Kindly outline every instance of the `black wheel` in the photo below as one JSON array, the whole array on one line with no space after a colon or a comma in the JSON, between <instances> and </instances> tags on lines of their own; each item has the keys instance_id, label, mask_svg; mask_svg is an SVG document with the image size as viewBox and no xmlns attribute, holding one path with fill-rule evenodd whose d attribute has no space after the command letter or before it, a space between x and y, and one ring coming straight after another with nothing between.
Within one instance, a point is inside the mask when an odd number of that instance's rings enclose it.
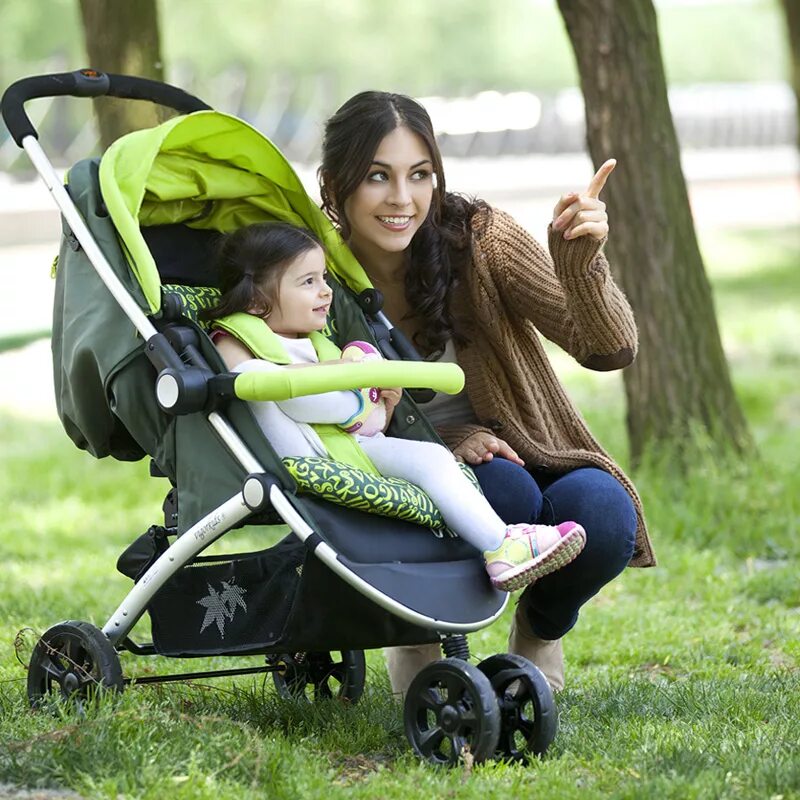
<instances>
[{"instance_id":1,"label":"black wheel","mask_svg":"<svg viewBox=\"0 0 800 800\"><path fill-rule=\"evenodd\" d=\"M477 763L493 756L497 748L501 727L500 712L494 690L488 678L474 666L460 659L449 658L431 663L422 669L413 680L406 695L404 709L404 720L406 735L415 753L433 764L455 766L467 751Z\"/></svg>"},{"instance_id":2,"label":"black wheel","mask_svg":"<svg viewBox=\"0 0 800 800\"><path fill-rule=\"evenodd\" d=\"M87 622L65 621L49 628L40 638L33 649L28 668L27 690L29 699L33 707L38 707L48 698L61 698L74 702L81 711L85 702L100 689L122 692L123 678L119 658L114 648L102 631Z\"/></svg>"},{"instance_id":3,"label":"black wheel","mask_svg":"<svg viewBox=\"0 0 800 800\"><path fill-rule=\"evenodd\" d=\"M272 673L277 692L284 698L304 698L309 701L335 698L353 704L359 700L363 692L366 674L366 665L363 650L345 650L338 653L341 659L335 662L330 652L313 652L305 654L290 655L284 654L269 659L270 663L280 666L280 670Z\"/></svg>"},{"instance_id":4,"label":"black wheel","mask_svg":"<svg viewBox=\"0 0 800 800\"><path fill-rule=\"evenodd\" d=\"M490 680L496 694L501 714L502 724L497 753L500 758L522 761L528 760L532 756L543 755L556 736L558 724L558 717L552 691L542 672L524 657L513 654L498 654L484 660L477 667Z\"/></svg>"}]
</instances>

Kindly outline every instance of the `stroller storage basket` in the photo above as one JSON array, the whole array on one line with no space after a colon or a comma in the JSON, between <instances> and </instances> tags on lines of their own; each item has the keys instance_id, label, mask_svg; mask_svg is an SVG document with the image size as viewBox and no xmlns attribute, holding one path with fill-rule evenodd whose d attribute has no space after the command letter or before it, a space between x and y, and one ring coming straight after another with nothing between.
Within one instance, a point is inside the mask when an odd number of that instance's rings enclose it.
<instances>
[{"instance_id":1,"label":"stroller storage basket","mask_svg":"<svg viewBox=\"0 0 800 800\"><path fill-rule=\"evenodd\" d=\"M154 647L159 654L174 656L262 653L281 638L302 573L306 548L292 536L264 551L215 556L201 556L172 576L152 600L148 608L151 620ZM135 541L120 558L118 564L120 571L132 578L139 578L168 546L166 529L155 527Z\"/></svg>"},{"instance_id":2,"label":"stroller storage basket","mask_svg":"<svg viewBox=\"0 0 800 800\"><path fill-rule=\"evenodd\" d=\"M411 644L439 640L432 631L404 621L378 607L328 569L292 534L274 546L257 552L196 557L192 563L177 571L148 604L154 648L161 655L178 656L240 655L269 652L380 647L388 643ZM138 581L168 546L168 531L156 525L132 543L120 557L117 566L122 573ZM351 523L360 514L332 506L328 513L338 516L344 514ZM430 556L444 544L430 536ZM317 514L329 504L317 503ZM464 547L456 544L456 553ZM406 528L406 523L394 523Z\"/></svg>"}]
</instances>

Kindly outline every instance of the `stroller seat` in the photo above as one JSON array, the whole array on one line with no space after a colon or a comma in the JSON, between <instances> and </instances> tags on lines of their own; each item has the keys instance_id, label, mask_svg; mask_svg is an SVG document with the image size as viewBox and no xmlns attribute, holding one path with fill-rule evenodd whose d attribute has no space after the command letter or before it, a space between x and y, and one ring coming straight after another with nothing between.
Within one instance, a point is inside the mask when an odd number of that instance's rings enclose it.
<instances>
[{"instance_id":1,"label":"stroller seat","mask_svg":"<svg viewBox=\"0 0 800 800\"><path fill-rule=\"evenodd\" d=\"M438 531L444 530L451 538L456 535L448 530L439 510L425 492L405 479L369 474L353 466L322 457L292 457L283 457L282 462L296 483L299 492L318 496L328 501L372 514L394 517ZM154 255L160 273L164 272L172 279L183 278L186 273L185 263L197 264L199 256L208 259L207 245L217 237L209 238L206 231L195 231L183 225L171 225L168 231L152 228L144 229L143 233ZM215 286L193 285L182 283L165 283L162 287L164 294L179 299L182 316L201 327L206 327L199 316L200 312L216 305L221 293ZM165 246L173 232L182 249L188 249L188 257L177 261L169 260L166 256L172 249ZM471 468L461 463L460 468L480 492L480 487ZM162 267L162 251L165 255L166 265ZM207 278L216 278L208 273Z\"/></svg>"}]
</instances>

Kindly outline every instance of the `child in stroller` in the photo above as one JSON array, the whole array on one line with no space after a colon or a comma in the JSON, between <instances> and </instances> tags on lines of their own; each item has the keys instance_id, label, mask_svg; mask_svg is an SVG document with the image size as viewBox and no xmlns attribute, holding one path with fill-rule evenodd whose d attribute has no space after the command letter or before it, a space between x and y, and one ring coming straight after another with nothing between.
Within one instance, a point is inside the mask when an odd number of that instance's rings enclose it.
<instances>
[{"instance_id":1,"label":"child in stroller","mask_svg":"<svg viewBox=\"0 0 800 800\"><path fill-rule=\"evenodd\" d=\"M521 523L506 525L461 470L452 455L440 444L384 436L384 431L402 390L371 388L329 392L281 401L254 402L252 406L260 426L280 456L326 456L326 450L312 423L334 424L351 433L380 475L402 478L421 487L437 505L448 527L483 553L488 574L495 587L507 591L521 588L571 562L586 544L583 527L570 521L554 526ZM291 363L287 367L319 363L311 333L324 329L333 294L326 281L325 253L318 238L306 230L276 221L247 226L227 236L220 248L221 302L203 316L218 325L211 336L231 371L281 369L268 361L253 358L253 354L236 336L236 315L246 314L262 320L278 338ZM344 346L342 360L380 358L379 351L364 341Z\"/></svg>"}]
</instances>

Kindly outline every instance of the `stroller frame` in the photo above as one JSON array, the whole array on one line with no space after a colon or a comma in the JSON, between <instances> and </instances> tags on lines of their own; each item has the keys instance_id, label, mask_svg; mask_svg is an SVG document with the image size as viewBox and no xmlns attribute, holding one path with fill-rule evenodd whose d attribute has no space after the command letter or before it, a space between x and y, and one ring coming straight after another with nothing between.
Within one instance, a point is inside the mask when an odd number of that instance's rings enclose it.
<instances>
[{"instance_id":1,"label":"stroller frame","mask_svg":"<svg viewBox=\"0 0 800 800\"><path fill-rule=\"evenodd\" d=\"M475 667L465 662L470 655L464 634L487 626L505 611L508 595L496 611L483 619L467 622L440 619L414 611L371 585L341 562L336 553L303 518L275 478L271 477L225 416L213 407L205 417L232 457L246 473L241 489L184 531L146 570L99 631L86 623L62 623L51 631L73 625L107 661L118 662L116 651L126 650L139 655L155 653L153 646L134 643L128 636L164 584L216 540L257 512L271 508L328 569L367 598L404 621L433 631L443 642L447 659L425 667L410 686L405 705L406 732L417 754L435 763L457 764L466 744L477 761L494 756L522 759L545 752L556 732L557 718L550 688L538 669L519 656L493 656ZM103 95L151 100L186 113L210 109L205 103L173 86L137 78L85 70L25 79L10 86L2 98L2 114L15 142L24 149L96 272L145 343L145 354L158 372L155 393L162 410L178 414L208 409L207 398L198 407L183 379L187 370L209 370L198 353L177 352L167 337L158 330L120 281L39 143L38 134L25 113L23 104L32 98L56 95L91 97ZM294 664L291 656L273 657L263 667L138 678L141 683L183 679L187 677L273 672L280 691L282 678L304 659L303 653ZM429 708L419 698L437 686L444 694L433 730L424 718ZM453 715L450 688L455 681L468 709L479 710L477 723L469 713ZM102 672L99 683L118 689L132 679L122 679L119 667ZM385 330L392 332L392 325L379 308L373 314ZM533 705L533 719L520 724L524 704ZM398 334L392 342L400 352L408 346ZM52 651L53 643L42 638L37 647ZM229 398L230 385L221 383L220 395ZM519 746L519 730L527 736L526 744ZM357 687L349 699L357 700L362 688ZM450 740L449 750L437 742Z\"/></svg>"}]
</instances>

